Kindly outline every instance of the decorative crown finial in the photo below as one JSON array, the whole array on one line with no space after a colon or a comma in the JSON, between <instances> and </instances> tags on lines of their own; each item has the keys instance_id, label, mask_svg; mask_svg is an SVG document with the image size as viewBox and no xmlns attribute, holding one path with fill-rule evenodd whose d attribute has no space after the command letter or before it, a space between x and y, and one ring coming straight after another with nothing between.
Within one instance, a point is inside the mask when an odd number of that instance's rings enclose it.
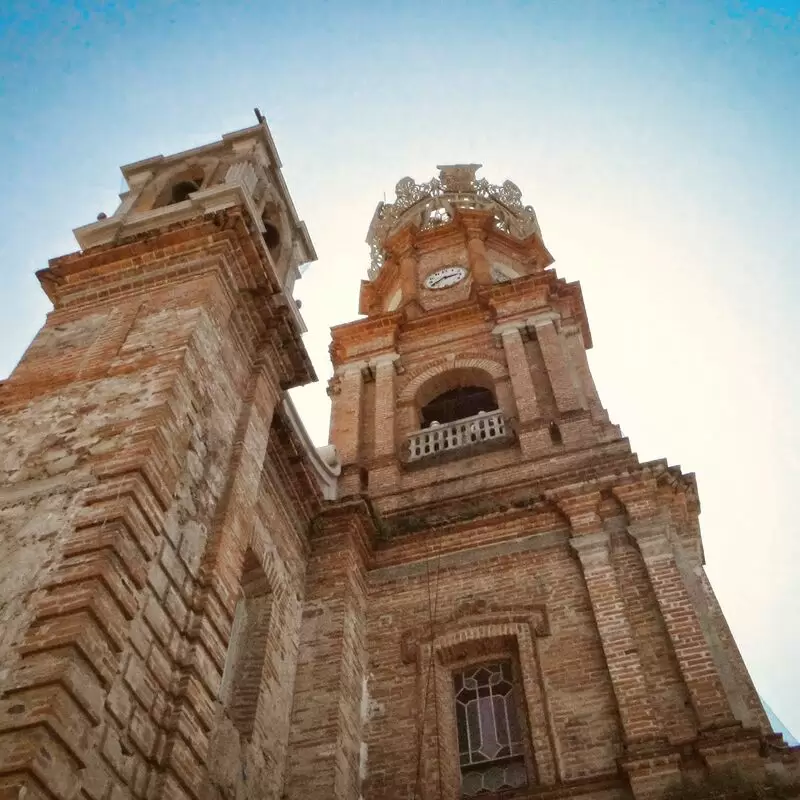
<instances>
[{"instance_id":1,"label":"decorative crown finial","mask_svg":"<svg viewBox=\"0 0 800 800\"><path fill-rule=\"evenodd\" d=\"M385 260L384 243L394 231L407 224L415 224L423 231L452 221L454 209L465 208L492 210L497 228L520 238L541 232L532 206L523 206L520 188L508 179L500 185L490 184L486 179L475 177L481 164L438 165L439 176L419 185L410 177L404 177L395 185L396 199L394 203L380 202L375 211L366 240L370 248L371 262L368 273L371 281L377 277Z\"/></svg>"}]
</instances>

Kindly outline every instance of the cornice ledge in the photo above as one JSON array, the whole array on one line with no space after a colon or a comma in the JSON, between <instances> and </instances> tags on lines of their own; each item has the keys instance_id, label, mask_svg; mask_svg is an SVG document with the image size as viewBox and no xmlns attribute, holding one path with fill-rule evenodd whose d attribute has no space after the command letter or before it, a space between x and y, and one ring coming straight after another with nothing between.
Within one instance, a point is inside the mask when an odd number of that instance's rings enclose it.
<instances>
[{"instance_id":1,"label":"cornice ledge","mask_svg":"<svg viewBox=\"0 0 800 800\"><path fill-rule=\"evenodd\" d=\"M386 365L392 365L396 374L402 374L404 370L400 356L397 352L389 351L365 358L340 364L335 367L331 382L346 375L358 373L366 381L374 380L377 368Z\"/></svg>"},{"instance_id":2,"label":"cornice ledge","mask_svg":"<svg viewBox=\"0 0 800 800\"><path fill-rule=\"evenodd\" d=\"M362 566L366 571L372 557L372 542L377 538L378 528L376 519L368 501L364 497L353 495L324 503L311 523L311 539L328 535L344 532L351 537L361 557Z\"/></svg>"},{"instance_id":3,"label":"cornice ledge","mask_svg":"<svg viewBox=\"0 0 800 800\"><path fill-rule=\"evenodd\" d=\"M313 444L291 399L288 395L284 395L282 403L282 409L289 426L297 438L301 446L322 494L324 500L331 501L336 500L338 496L338 477L341 472L341 463L335 446L331 445L317 448Z\"/></svg>"}]
</instances>

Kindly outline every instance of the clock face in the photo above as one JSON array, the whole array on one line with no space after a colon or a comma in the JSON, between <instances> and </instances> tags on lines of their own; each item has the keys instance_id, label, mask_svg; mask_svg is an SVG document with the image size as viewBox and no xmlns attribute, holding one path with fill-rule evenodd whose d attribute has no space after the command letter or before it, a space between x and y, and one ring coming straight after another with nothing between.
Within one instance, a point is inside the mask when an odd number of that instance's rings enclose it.
<instances>
[{"instance_id":1,"label":"clock face","mask_svg":"<svg viewBox=\"0 0 800 800\"><path fill-rule=\"evenodd\" d=\"M424 282L425 287L429 289L443 289L455 285L464 279L467 274L467 270L461 266L448 266L435 271L427 276Z\"/></svg>"}]
</instances>

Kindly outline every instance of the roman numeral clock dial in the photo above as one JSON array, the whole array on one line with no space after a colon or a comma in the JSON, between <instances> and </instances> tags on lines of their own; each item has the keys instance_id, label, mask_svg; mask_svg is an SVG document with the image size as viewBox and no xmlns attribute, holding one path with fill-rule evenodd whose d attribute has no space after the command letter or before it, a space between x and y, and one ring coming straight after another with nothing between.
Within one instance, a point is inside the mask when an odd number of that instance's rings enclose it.
<instances>
[{"instance_id":1,"label":"roman numeral clock dial","mask_svg":"<svg viewBox=\"0 0 800 800\"><path fill-rule=\"evenodd\" d=\"M447 288L455 285L462 281L467 275L467 270L461 266L448 266L433 272L426 277L424 282L424 286L429 289L435 290Z\"/></svg>"}]
</instances>

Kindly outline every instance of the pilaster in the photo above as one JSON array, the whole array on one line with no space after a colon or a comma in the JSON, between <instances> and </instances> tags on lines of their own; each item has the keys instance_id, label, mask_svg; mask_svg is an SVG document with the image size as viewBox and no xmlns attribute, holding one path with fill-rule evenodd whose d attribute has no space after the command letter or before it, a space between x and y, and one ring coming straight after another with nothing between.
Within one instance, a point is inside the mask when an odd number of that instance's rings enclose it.
<instances>
[{"instance_id":1,"label":"pilaster","mask_svg":"<svg viewBox=\"0 0 800 800\"><path fill-rule=\"evenodd\" d=\"M572 375L567 363L568 356L562 343L560 335L555 326L553 314L546 314L534 318L528 321L535 327L536 334L550 381L557 408L560 414L581 410L582 405L574 384Z\"/></svg>"},{"instance_id":2,"label":"pilaster","mask_svg":"<svg viewBox=\"0 0 800 800\"><path fill-rule=\"evenodd\" d=\"M701 731L738 724L731 710L719 672L698 616L678 567L669 533L670 523L668 511L657 507L652 486L647 483L614 487L614 493L625 506L630 518L628 532L638 545L684 681L686 685Z\"/></svg>"},{"instance_id":3,"label":"pilaster","mask_svg":"<svg viewBox=\"0 0 800 800\"><path fill-rule=\"evenodd\" d=\"M515 324L497 327L493 332L500 335L505 353L516 403L518 417L521 424L525 425L540 419L540 411L520 330Z\"/></svg>"},{"instance_id":4,"label":"pilaster","mask_svg":"<svg viewBox=\"0 0 800 800\"><path fill-rule=\"evenodd\" d=\"M631 627L627 617L624 601L611 560L609 534L601 531L594 534L573 537L569 542L579 556L620 714L626 747L630 748L659 738L659 724L650 702L646 680Z\"/></svg>"},{"instance_id":5,"label":"pilaster","mask_svg":"<svg viewBox=\"0 0 800 800\"><path fill-rule=\"evenodd\" d=\"M364 507L358 502L338 505L317 521L312 537L312 551L306 575L306 590L290 737L289 764L285 793L286 800L304 800L309 797L324 797L339 800L352 800L360 795L360 768L363 734L362 700L367 678L365 562L369 532Z\"/></svg>"},{"instance_id":6,"label":"pilaster","mask_svg":"<svg viewBox=\"0 0 800 800\"><path fill-rule=\"evenodd\" d=\"M419 294L418 254L414 245L414 237L411 230L407 228L394 235L390 248L390 253L399 266L400 282L402 293L402 305L413 319L421 313L418 296Z\"/></svg>"},{"instance_id":7,"label":"pilaster","mask_svg":"<svg viewBox=\"0 0 800 800\"><path fill-rule=\"evenodd\" d=\"M574 532L570 544L579 557L617 703L622 724L626 749L630 750L647 743L652 744L660 738L658 721L650 700L645 674L640 660L636 641L628 618L624 599L612 561L610 537L595 510L601 498L598 491L590 494L560 500L559 506L569 518Z\"/></svg>"},{"instance_id":8,"label":"pilaster","mask_svg":"<svg viewBox=\"0 0 800 800\"><path fill-rule=\"evenodd\" d=\"M342 466L342 474L340 480L340 489L342 496L359 493L360 487L360 433L363 397L363 377L362 372L365 367L365 362L360 361L355 363L348 363L338 368L331 383L330 391L332 402L330 434L331 443L335 445L339 453Z\"/></svg>"},{"instance_id":9,"label":"pilaster","mask_svg":"<svg viewBox=\"0 0 800 800\"><path fill-rule=\"evenodd\" d=\"M473 280L480 285L488 285L492 284L491 268L487 257L485 243L487 236L486 225L488 216L484 213L476 213L461 209L459 213L459 219L465 232L468 263L473 275Z\"/></svg>"},{"instance_id":10,"label":"pilaster","mask_svg":"<svg viewBox=\"0 0 800 800\"><path fill-rule=\"evenodd\" d=\"M546 421L542 419L539 405L522 336L521 327L522 323L506 323L495 328L493 334L499 335L506 357L511 385L518 418L518 436L523 456L530 458L541 456L551 444L546 428Z\"/></svg>"},{"instance_id":11,"label":"pilaster","mask_svg":"<svg viewBox=\"0 0 800 800\"><path fill-rule=\"evenodd\" d=\"M370 364L374 374L375 385L374 454L376 460L393 457L395 453L395 383L394 378L399 357L396 353L387 353L372 359Z\"/></svg>"}]
</instances>

